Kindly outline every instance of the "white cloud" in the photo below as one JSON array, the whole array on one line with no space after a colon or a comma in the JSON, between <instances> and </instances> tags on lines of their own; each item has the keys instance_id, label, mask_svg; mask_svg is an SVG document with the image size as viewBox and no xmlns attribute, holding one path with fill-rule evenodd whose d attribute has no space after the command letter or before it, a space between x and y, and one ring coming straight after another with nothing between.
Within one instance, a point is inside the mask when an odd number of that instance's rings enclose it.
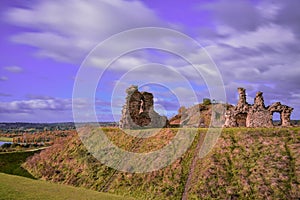
<instances>
[{"instance_id":1,"label":"white cloud","mask_svg":"<svg viewBox=\"0 0 300 200\"><path fill-rule=\"evenodd\" d=\"M111 113L109 107L111 102L106 102L97 98L94 102L90 100L85 98L70 99L54 98L44 98L42 99L20 100L5 102L0 102L0 121L38 121L42 122L73 121L73 116L72 109L74 105L74 107L81 117L82 121L94 121L94 112L91 108L91 103L93 103L95 103L96 113L101 121L111 121Z\"/></svg>"},{"instance_id":2,"label":"white cloud","mask_svg":"<svg viewBox=\"0 0 300 200\"><path fill-rule=\"evenodd\" d=\"M238 47L257 48L263 45L266 45L279 48L286 44L296 42L296 40L294 35L292 31L288 29L284 29L278 25L270 24L271 25L263 26L259 27L256 31L251 32L247 32L243 34L239 33L241 32L236 32L232 34L229 38L224 40L225 39L223 39L218 42L234 47Z\"/></svg>"},{"instance_id":3,"label":"white cloud","mask_svg":"<svg viewBox=\"0 0 300 200\"><path fill-rule=\"evenodd\" d=\"M9 78L5 76L1 76L0 79L0 81L7 81L8 79Z\"/></svg>"},{"instance_id":4,"label":"white cloud","mask_svg":"<svg viewBox=\"0 0 300 200\"><path fill-rule=\"evenodd\" d=\"M17 66L8 66L3 68L6 69L4 70L14 73L19 73L23 71L23 69L21 67Z\"/></svg>"},{"instance_id":5,"label":"white cloud","mask_svg":"<svg viewBox=\"0 0 300 200\"><path fill-rule=\"evenodd\" d=\"M28 8L16 8L9 10L6 14L6 19L11 23L18 26L29 28L34 31L21 33L12 37L14 42L24 44L36 47L39 49L37 54L44 57L49 57L58 60L73 62L83 59L84 54L88 52L97 44L108 37L119 32L132 28L147 26L158 26L162 24L153 11L138 1L106 0L99 1L97 0L59 0L55 1L45 0L32 5Z\"/></svg>"},{"instance_id":6,"label":"white cloud","mask_svg":"<svg viewBox=\"0 0 300 200\"><path fill-rule=\"evenodd\" d=\"M269 1L262 1L258 4L257 8L261 15L265 18L269 20L271 20L275 19L276 16L281 7L278 3L279 2Z\"/></svg>"},{"instance_id":7,"label":"white cloud","mask_svg":"<svg viewBox=\"0 0 300 200\"><path fill-rule=\"evenodd\" d=\"M57 100L49 99L45 100L39 99L34 99L32 100L25 100L6 102L0 102L0 111L5 113L5 112L9 113L13 112L14 113L22 113L31 112L34 110L64 110L70 108L69 104L68 106L69 101L67 100Z\"/></svg>"},{"instance_id":8,"label":"white cloud","mask_svg":"<svg viewBox=\"0 0 300 200\"><path fill-rule=\"evenodd\" d=\"M79 98L72 100L72 99L50 98L46 98L44 99L43 99L20 100L7 102L0 102L0 112L3 113L29 113L33 111L42 110L49 110L62 111L67 110L71 111L72 107L72 103L73 101L75 107L79 109L83 109L83 110L89 106L92 101L84 98ZM109 105L109 102L105 102L98 99L95 102L96 105L101 106L105 106Z\"/></svg>"},{"instance_id":9,"label":"white cloud","mask_svg":"<svg viewBox=\"0 0 300 200\"><path fill-rule=\"evenodd\" d=\"M205 4L205 3L200 5L200 9L207 10L211 11L211 15L215 17L215 24L220 25L225 24L237 30L244 31L249 31L254 30L263 23L264 20L262 19L261 14L256 8L250 1L228 0L220 0L218 1L213 1L209 3Z\"/></svg>"},{"instance_id":10,"label":"white cloud","mask_svg":"<svg viewBox=\"0 0 300 200\"><path fill-rule=\"evenodd\" d=\"M128 55L126 55L119 58L118 58L112 63L108 66L107 65L110 60L109 58L104 56L100 58L100 57L95 56L91 56L87 61L86 67L87 66L91 65L91 66L103 69L105 69L107 66L109 70L118 71L129 71L134 69L135 68L144 64L147 64L149 61L143 58L139 57L132 56Z\"/></svg>"}]
</instances>

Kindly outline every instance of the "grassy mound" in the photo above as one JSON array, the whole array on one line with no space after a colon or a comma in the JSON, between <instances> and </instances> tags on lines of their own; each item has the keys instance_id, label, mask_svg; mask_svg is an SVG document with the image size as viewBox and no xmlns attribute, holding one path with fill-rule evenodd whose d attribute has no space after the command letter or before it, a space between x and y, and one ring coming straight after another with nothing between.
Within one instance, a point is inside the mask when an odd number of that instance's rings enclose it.
<instances>
[{"instance_id":1,"label":"grassy mound","mask_svg":"<svg viewBox=\"0 0 300 200\"><path fill-rule=\"evenodd\" d=\"M203 159L197 161L198 166L192 181L189 191L190 197L205 199L211 198L226 199L230 198L247 199L298 199L300 196L300 189L299 185L300 177L300 159L299 155L300 149L300 138L299 129L226 129L213 151L210 155Z\"/></svg>"},{"instance_id":2,"label":"grassy mound","mask_svg":"<svg viewBox=\"0 0 300 200\"><path fill-rule=\"evenodd\" d=\"M181 199L185 190L189 199L237 199L269 199L296 199L300 197L299 179L300 175L300 128L251 129L233 128L224 130L215 147L207 156L201 159L197 157L198 151L197 145L205 135L206 129L200 129L192 145L184 155L169 166L155 172L140 174L132 174L117 171L101 164L89 153L76 136L67 138L28 160L23 166L37 178L88 188L95 190L136 197L140 199ZM108 128L104 130L108 137L119 147L136 152L145 152L162 148L173 138L176 133L177 129L164 129L156 135L149 138L140 140L136 144L136 138L128 135L116 128Z\"/></svg>"},{"instance_id":3,"label":"grassy mound","mask_svg":"<svg viewBox=\"0 0 300 200\"><path fill-rule=\"evenodd\" d=\"M34 178L28 171L21 167L22 163L24 163L25 162L27 158L32 156L39 151L34 151L36 152L14 152L4 153L0 153L0 172L9 174L22 176L30 178Z\"/></svg>"},{"instance_id":4,"label":"grassy mound","mask_svg":"<svg viewBox=\"0 0 300 200\"><path fill-rule=\"evenodd\" d=\"M128 198L120 197L115 195L100 193L95 191L63 185L51 183L43 181L38 180L34 180L27 178L5 174L0 173L0 199L11 199L34 200L41 200L39 199L48 200L65 200L69 199L71 200L76 199L80 200L81 199L109 200L113 200L130 199Z\"/></svg>"}]
</instances>

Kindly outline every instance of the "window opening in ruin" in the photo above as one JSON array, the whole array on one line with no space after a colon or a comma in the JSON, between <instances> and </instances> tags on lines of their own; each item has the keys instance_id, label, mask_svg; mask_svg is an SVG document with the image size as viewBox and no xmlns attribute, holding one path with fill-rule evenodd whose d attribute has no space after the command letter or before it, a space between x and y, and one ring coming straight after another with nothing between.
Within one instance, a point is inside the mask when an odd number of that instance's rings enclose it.
<instances>
[{"instance_id":1,"label":"window opening in ruin","mask_svg":"<svg viewBox=\"0 0 300 200\"><path fill-rule=\"evenodd\" d=\"M279 112L273 112L272 117L272 122L274 126L280 126L282 123L281 117L281 113Z\"/></svg>"},{"instance_id":2,"label":"window opening in ruin","mask_svg":"<svg viewBox=\"0 0 300 200\"><path fill-rule=\"evenodd\" d=\"M246 122L247 114L245 113L240 113L236 115L237 127L246 127Z\"/></svg>"},{"instance_id":3,"label":"window opening in ruin","mask_svg":"<svg viewBox=\"0 0 300 200\"><path fill-rule=\"evenodd\" d=\"M144 102L142 98L140 101L139 115L140 114L144 112Z\"/></svg>"}]
</instances>

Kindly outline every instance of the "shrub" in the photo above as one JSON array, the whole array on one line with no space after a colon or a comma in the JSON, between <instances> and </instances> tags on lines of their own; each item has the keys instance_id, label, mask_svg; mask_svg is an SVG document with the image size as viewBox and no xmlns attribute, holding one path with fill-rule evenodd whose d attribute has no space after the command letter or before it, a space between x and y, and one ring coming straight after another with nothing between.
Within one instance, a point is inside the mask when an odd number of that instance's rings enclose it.
<instances>
[{"instance_id":1,"label":"shrub","mask_svg":"<svg viewBox=\"0 0 300 200\"><path fill-rule=\"evenodd\" d=\"M203 98L203 104L206 105L210 105L211 104L211 100L208 98Z\"/></svg>"}]
</instances>

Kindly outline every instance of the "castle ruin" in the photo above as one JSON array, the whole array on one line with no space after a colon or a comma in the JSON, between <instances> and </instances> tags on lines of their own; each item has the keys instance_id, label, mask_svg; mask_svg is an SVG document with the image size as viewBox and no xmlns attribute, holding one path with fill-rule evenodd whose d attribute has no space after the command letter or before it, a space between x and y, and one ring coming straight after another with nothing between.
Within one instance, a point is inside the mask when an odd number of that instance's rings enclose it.
<instances>
[{"instance_id":1,"label":"castle ruin","mask_svg":"<svg viewBox=\"0 0 300 200\"><path fill-rule=\"evenodd\" d=\"M156 112L154 111L153 104L154 106L153 98L153 94L148 92L139 92L137 86L132 85L126 90L127 96L125 105L123 106L122 115L121 119L119 123L119 127L123 129L132 129L145 127L146 128L160 128L168 126L168 120L166 116L161 116Z\"/></svg>"},{"instance_id":2,"label":"castle ruin","mask_svg":"<svg viewBox=\"0 0 300 200\"><path fill-rule=\"evenodd\" d=\"M257 92L254 101L253 105L248 104L246 100L246 90L243 88L238 88L239 98L237 105L229 108L225 114L225 122L224 127L274 127L273 120L273 114L276 112L280 114L281 126L291 126L290 118L293 108L289 107L290 106L283 105L279 102L274 103L271 105L266 107L264 103L263 94L262 92Z\"/></svg>"},{"instance_id":3,"label":"castle ruin","mask_svg":"<svg viewBox=\"0 0 300 200\"><path fill-rule=\"evenodd\" d=\"M243 88L238 88L239 98L238 102L236 106L229 105L224 115L225 121L223 127L271 127L275 126L273 120L273 113L280 113L280 121L279 125L284 127L291 126L290 118L293 108L282 104L279 101L269 106L265 106L263 95L260 91L256 93L253 106L246 101L246 90ZM137 86L131 86L126 90L127 96L125 105L123 106L121 119L118 126L123 129L152 128L158 128L167 127L170 125L167 117L159 115L154 109L153 94L148 92L139 92ZM183 124L191 121L195 123L192 124L198 124L198 116L194 111L198 111L205 112L200 108L205 107L211 113L207 106L199 106L193 106L182 113L183 119L177 117L177 114L173 120L178 118L179 123ZM201 120L203 121L202 116Z\"/></svg>"}]
</instances>

